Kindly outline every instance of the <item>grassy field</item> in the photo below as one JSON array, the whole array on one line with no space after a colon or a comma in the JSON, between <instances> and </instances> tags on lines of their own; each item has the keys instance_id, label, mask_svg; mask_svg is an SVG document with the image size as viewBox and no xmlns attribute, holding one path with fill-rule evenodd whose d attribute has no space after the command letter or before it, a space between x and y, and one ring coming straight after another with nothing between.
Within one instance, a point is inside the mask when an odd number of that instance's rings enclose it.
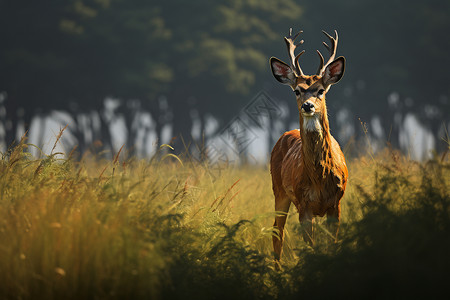
<instances>
[{"instance_id":1,"label":"grassy field","mask_svg":"<svg viewBox=\"0 0 450 300\"><path fill-rule=\"evenodd\" d=\"M342 221L337 244L333 242L319 219L316 223L316 243L314 248L307 246L300 237L297 214L292 207L288 220L282 271L275 271L272 256L271 236L274 214L269 167L239 166L222 166L215 168L190 160L166 156L149 160L139 160L122 154L110 162L88 154L78 160L59 160L54 156L33 160L22 150L27 147L23 142L0 160L0 299L239 299L344 298L349 299L432 298L446 291L450 276L450 164L448 156L440 156L423 163L411 161L389 149L374 157L369 155L348 161L350 179L342 205Z\"/></svg>"}]
</instances>

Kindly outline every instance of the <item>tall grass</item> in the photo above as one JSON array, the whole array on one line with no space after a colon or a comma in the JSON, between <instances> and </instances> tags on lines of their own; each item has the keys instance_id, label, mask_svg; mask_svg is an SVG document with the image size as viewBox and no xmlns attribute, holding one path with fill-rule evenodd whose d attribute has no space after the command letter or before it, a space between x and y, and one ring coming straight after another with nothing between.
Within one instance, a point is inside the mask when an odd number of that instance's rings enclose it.
<instances>
[{"instance_id":1,"label":"tall grass","mask_svg":"<svg viewBox=\"0 0 450 300\"><path fill-rule=\"evenodd\" d=\"M446 290L450 265L450 164L448 158L437 158L424 163L413 162L391 150L374 157L363 157L349 162L350 180L342 205L342 222L338 242L334 243L319 219L316 225L316 243L313 250L300 239L298 219L292 207L288 220L282 271L276 271L273 264L271 242L273 218L273 199L268 168L245 166L221 166L219 171L201 163L163 155L161 159L141 160L118 153L111 162L87 154L78 161L70 159L58 160L55 155L37 159L30 158L23 149L27 147L23 139L20 144L0 159L0 298L11 299L178 299L214 299L231 298L248 299L349 297L354 298L394 298L428 296Z\"/></svg>"}]
</instances>

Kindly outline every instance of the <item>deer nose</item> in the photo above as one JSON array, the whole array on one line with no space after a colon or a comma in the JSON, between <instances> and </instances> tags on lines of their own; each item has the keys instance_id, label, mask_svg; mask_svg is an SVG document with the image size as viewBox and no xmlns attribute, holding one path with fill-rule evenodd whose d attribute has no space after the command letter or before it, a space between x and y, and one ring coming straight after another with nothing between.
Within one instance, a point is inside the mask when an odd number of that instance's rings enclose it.
<instances>
[{"instance_id":1,"label":"deer nose","mask_svg":"<svg viewBox=\"0 0 450 300\"><path fill-rule=\"evenodd\" d=\"M310 113L315 111L314 106L311 102L307 101L308 102L303 103L301 107L302 111L306 113Z\"/></svg>"}]
</instances>

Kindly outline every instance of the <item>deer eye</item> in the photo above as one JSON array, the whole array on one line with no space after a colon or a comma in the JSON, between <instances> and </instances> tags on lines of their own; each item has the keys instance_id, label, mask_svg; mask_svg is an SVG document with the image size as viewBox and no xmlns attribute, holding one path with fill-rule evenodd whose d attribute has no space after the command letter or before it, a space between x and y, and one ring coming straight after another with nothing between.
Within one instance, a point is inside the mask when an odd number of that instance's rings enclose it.
<instances>
[{"instance_id":1,"label":"deer eye","mask_svg":"<svg viewBox=\"0 0 450 300\"><path fill-rule=\"evenodd\" d=\"M294 90L294 92L298 97L300 95L300 91L298 90Z\"/></svg>"},{"instance_id":2,"label":"deer eye","mask_svg":"<svg viewBox=\"0 0 450 300\"><path fill-rule=\"evenodd\" d=\"M320 96L323 95L323 94L325 90L324 89L320 89L318 92L319 97Z\"/></svg>"}]
</instances>

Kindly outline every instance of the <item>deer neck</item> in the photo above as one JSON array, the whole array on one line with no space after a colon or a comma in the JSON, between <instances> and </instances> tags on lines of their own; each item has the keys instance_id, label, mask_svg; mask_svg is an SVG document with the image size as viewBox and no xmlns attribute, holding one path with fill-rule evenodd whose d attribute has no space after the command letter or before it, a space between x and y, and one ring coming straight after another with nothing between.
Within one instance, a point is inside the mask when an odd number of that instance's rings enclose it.
<instances>
[{"instance_id":1,"label":"deer neck","mask_svg":"<svg viewBox=\"0 0 450 300\"><path fill-rule=\"evenodd\" d=\"M331 135L329 131L329 124L326 110L319 115L315 115L311 117L305 117L300 112L300 132L302 143L302 156L303 164L310 173L312 173L308 175L314 182L313 178L324 177L326 173L330 172L333 166L331 147Z\"/></svg>"}]
</instances>

